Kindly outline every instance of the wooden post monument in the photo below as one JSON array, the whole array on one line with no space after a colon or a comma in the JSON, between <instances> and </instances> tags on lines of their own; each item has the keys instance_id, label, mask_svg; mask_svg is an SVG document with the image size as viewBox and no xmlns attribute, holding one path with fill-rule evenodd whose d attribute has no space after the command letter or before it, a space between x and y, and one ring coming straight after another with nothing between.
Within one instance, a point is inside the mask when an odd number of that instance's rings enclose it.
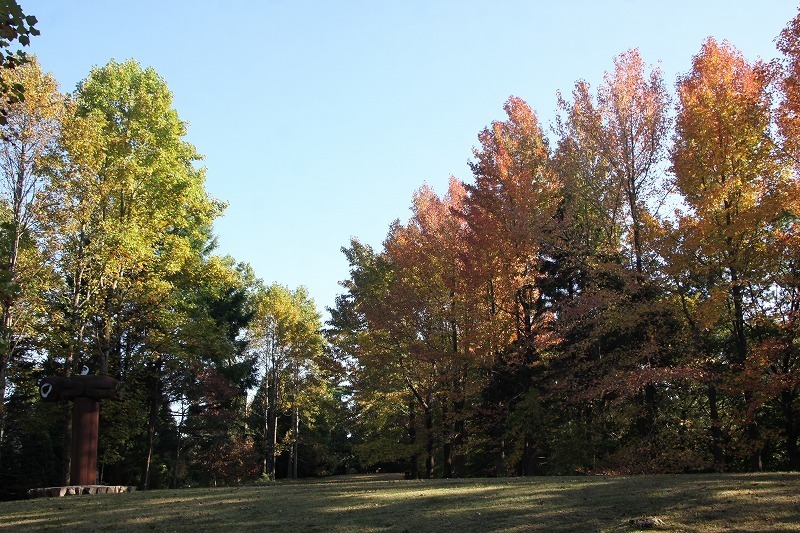
<instances>
[{"instance_id":1,"label":"wooden post monument","mask_svg":"<svg viewBox=\"0 0 800 533\"><path fill-rule=\"evenodd\" d=\"M60 489L60 494L43 493L44 495L91 494L110 491L101 489L97 484L97 455L100 400L107 399L121 400L120 382L110 377L102 376L79 375L70 377L45 377L39 387L41 399L46 402L54 402L66 400L73 402L72 419L70 486L46 489L33 489L39 491L51 491L51 489Z\"/></svg>"}]
</instances>

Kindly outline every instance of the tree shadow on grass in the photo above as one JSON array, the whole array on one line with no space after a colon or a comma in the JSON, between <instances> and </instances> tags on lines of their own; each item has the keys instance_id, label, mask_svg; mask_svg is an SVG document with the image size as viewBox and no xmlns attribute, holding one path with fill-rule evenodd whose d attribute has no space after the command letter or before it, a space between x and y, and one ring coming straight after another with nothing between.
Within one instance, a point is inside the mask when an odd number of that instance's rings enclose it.
<instances>
[{"instance_id":1,"label":"tree shadow on grass","mask_svg":"<svg viewBox=\"0 0 800 533\"><path fill-rule=\"evenodd\" d=\"M664 520L658 531L787 531L800 529L800 474L753 474L749 475L533 478L413 481L374 478L219 489L198 489L12 502L0 505L0 523L7 530L160 531L416 531L631 531L637 529L629 520L645 515Z\"/></svg>"}]
</instances>

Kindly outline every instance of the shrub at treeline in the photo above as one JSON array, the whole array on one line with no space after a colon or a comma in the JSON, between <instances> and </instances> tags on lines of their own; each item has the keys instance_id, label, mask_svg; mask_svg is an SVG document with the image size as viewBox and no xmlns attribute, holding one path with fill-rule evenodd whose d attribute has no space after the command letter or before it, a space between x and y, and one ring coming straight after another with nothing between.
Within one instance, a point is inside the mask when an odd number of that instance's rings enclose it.
<instances>
[{"instance_id":1,"label":"shrub at treeline","mask_svg":"<svg viewBox=\"0 0 800 533\"><path fill-rule=\"evenodd\" d=\"M529 475L586 472L672 472L722 470L798 469L800 326L800 14L777 39L782 62L749 62L730 44L708 39L671 95L658 70L647 66L635 50L619 55L598 89L578 81L570 97L559 97L560 115L550 140L525 101L512 97L505 104L506 117L480 132L469 184L453 180L443 198L424 186L413 199L411 220L392 224L381 251L354 240L344 250L352 269L325 330L306 290L261 283L248 266L214 254L213 221L225 208L204 191L204 175L162 78L131 60L93 69L69 96L32 60L3 75L24 87L24 101L9 104L2 130L2 232L0 236L0 497L18 494L29 487L68 484L70 406L38 402L37 380L46 375L70 375L84 368L122 380L125 401L102 404L99 475L101 482L154 488L348 472L368 468L393 468L418 477Z\"/></svg>"}]
</instances>

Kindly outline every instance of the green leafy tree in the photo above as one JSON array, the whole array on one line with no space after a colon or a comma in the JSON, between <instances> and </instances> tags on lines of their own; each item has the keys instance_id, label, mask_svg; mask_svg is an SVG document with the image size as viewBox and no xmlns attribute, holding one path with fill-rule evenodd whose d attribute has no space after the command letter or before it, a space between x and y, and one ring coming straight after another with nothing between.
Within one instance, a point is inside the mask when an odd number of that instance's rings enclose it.
<instances>
[{"instance_id":1,"label":"green leafy tree","mask_svg":"<svg viewBox=\"0 0 800 533\"><path fill-rule=\"evenodd\" d=\"M211 223L222 207L204 193L204 171L194 166L199 157L193 147L182 139L186 130L172 106L172 96L163 80L151 69L144 69L135 62L113 63L94 69L78 88L63 124L58 153L47 163L51 176L45 199L50 248L57 251L51 265L61 281L49 295L55 319L48 351L60 363L66 375L85 364L94 371L123 378L131 369L131 360L145 366L158 366L157 332L170 330L159 320L165 317L164 303L171 300L183 276L194 276L192 269L203 266L199 258L209 243Z\"/></svg>"},{"instance_id":2,"label":"green leafy tree","mask_svg":"<svg viewBox=\"0 0 800 533\"><path fill-rule=\"evenodd\" d=\"M28 56L21 50L8 50L14 42L27 47L30 43L30 37L39 35L39 30L33 27L38 21L34 15L25 15L21 7L16 0L1 0L0 5L0 97L4 101L0 109L0 125L5 124L9 110L6 108L25 99L25 88L23 84L9 76L6 71L12 70L28 62Z\"/></svg>"},{"instance_id":3,"label":"green leafy tree","mask_svg":"<svg viewBox=\"0 0 800 533\"><path fill-rule=\"evenodd\" d=\"M250 328L249 338L253 352L259 358L262 368L262 377L258 405L253 405L253 411L258 410L259 429L262 446L262 476L272 479L276 478L277 458L280 452L285 451L287 455L287 477L297 478L299 470L299 452L301 418L312 423L318 412L317 397L326 394L322 371L327 365L324 359L324 339L319 315L305 288L301 287L293 291L279 284L272 284L255 294L255 315ZM289 423L283 435L279 435L279 417L286 415Z\"/></svg>"},{"instance_id":4,"label":"green leafy tree","mask_svg":"<svg viewBox=\"0 0 800 533\"><path fill-rule=\"evenodd\" d=\"M0 127L0 202L2 222L0 260L2 264L2 282L0 305L0 442L3 435L3 417L7 378L11 365L33 347L39 323L43 318L41 297L48 289L47 283L52 280L46 268L45 252L42 248L41 193L48 180L41 170L43 159L55 146L64 112L63 98L52 76L44 74L35 59L3 73L5 80L24 88L27 98L8 105L5 122Z\"/></svg>"},{"instance_id":5,"label":"green leafy tree","mask_svg":"<svg viewBox=\"0 0 800 533\"><path fill-rule=\"evenodd\" d=\"M337 296L335 306L328 309L331 317L327 324L326 335L333 351L334 356L347 371L347 379L352 388L351 405L354 421L352 440L353 450L360 464L366 467L401 464L412 478L419 477L418 460L423 448L417 440L416 400L410 391L397 362L402 345L394 340L389 332L382 329L373 319L382 314L388 288L394 278L394 270L385 253L376 253L372 247L352 238L349 247L341 248L350 266L350 277L340 283L347 291Z\"/></svg>"}]
</instances>

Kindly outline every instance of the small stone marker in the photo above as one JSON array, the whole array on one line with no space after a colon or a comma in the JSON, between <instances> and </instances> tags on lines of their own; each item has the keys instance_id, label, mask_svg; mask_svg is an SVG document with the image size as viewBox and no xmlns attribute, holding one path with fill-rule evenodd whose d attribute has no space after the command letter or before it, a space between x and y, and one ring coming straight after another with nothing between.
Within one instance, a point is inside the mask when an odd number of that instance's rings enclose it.
<instances>
[{"instance_id":1,"label":"small stone marker","mask_svg":"<svg viewBox=\"0 0 800 533\"><path fill-rule=\"evenodd\" d=\"M649 529L658 527L664 525L664 521L659 518L655 517L651 517L644 516L628 520L630 524L638 528L644 528Z\"/></svg>"}]
</instances>

